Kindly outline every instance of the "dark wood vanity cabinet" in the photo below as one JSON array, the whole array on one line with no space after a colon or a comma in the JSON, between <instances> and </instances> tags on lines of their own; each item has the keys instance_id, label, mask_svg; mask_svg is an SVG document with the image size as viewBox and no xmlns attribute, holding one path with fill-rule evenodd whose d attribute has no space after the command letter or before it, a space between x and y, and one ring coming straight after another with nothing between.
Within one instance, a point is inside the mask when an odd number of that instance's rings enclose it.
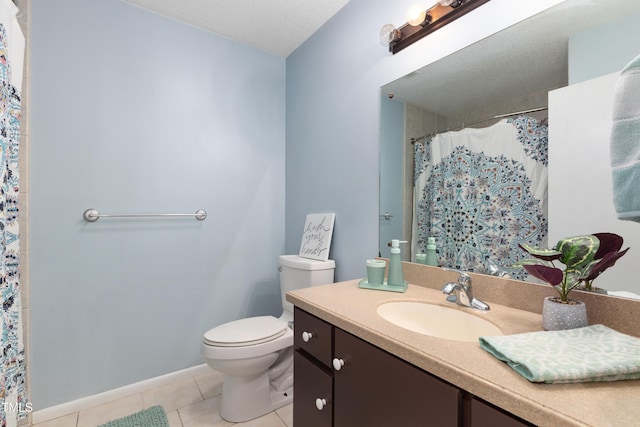
<instances>
[{"instance_id":1,"label":"dark wood vanity cabinet","mask_svg":"<svg viewBox=\"0 0 640 427\"><path fill-rule=\"evenodd\" d=\"M336 327L334 333L334 357L344 361L344 366L334 373L333 407L335 427L371 426L387 427L392 426L422 426L457 427L459 420L459 402L461 395L459 390L406 362Z\"/></svg>"},{"instance_id":2,"label":"dark wood vanity cabinet","mask_svg":"<svg viewBox=\"0 0 640 427\"><path fill-rule=\"evenodd\" d=\"M354 336L296 307L294 326L294 400L293 413L294 425L300 427L347 427L432 426L436 427L525 426L530 425L495 408L397 357Z\"/></svg>"},{"instance_id":3,"label":"dark wood vanity cabinet","mask_svg":"<svg viewBox=\"0 0 640 427\"><path fill-rule=\"evenodd\" d=\"M293 417L295 426L314 427L329 427L333 425L333 373L331 368L333 345L333 326L301 310L296 307L294 315L294 394Z\"/></svg>"},{"instance_id":4,"label":"dark wood vanity cabinet","mask_svg":"<svg viewBox=\"0 0 640 427\"><path fill-rule=\"evenodd\" d=\"M358 427L421 426L458 427L461 394L459 390L406 362L364 341L301 310L296 308L294 326L294 425L308 427L332 426L339 427Z\"/></svg>"},{"instance_id":5,"label":"dark wood vanity cabinet","mask_svg":"<svg viewBox=\"0 0 640 427\"><path fill-rule=\"evenodd\" d=\"M535 427L534 425L512 415L471 395L467 394L465 398L464 412L466 416L466 420L463 425L466 427L484 427L488 426L495 427Z\"/></svg>"}]
</instances>

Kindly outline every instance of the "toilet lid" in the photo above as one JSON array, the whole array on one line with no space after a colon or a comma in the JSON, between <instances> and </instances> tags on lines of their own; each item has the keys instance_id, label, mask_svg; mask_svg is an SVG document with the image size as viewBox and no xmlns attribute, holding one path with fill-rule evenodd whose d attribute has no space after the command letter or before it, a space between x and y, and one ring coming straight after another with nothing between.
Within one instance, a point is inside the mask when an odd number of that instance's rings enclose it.
<instances>
[{"instance_id":1,"label":"toilet lid","mask_svg":"<svg viewBox=\"0 0 640 427\"><path fill-rule=\"evenodd\" d=\"M211 329L204 334L204 342L211 345L218 346L242 346L259 344L273 340L285 334L287 326L287 323L272 316L259 316L249 318L241 319L224 324Z\"/></svg>"}]
</instances>

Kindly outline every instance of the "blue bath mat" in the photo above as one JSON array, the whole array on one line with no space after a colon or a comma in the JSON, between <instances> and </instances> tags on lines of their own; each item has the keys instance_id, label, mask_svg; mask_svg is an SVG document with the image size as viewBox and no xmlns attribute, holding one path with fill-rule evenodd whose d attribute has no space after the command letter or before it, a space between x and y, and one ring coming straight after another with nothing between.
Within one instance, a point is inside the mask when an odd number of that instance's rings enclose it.
<instances>
[{"instance_id":1,"label":"blue bath mat","mask_svg":"<svg viewBox=\"0 0 640 427\"><path fill-rule=\"evenodd\" d=\"M100 425L99 427L169 427L168 421L164 409L160 406L154 406L147 409L119 419Z\"/></svg>"}]
</instances>

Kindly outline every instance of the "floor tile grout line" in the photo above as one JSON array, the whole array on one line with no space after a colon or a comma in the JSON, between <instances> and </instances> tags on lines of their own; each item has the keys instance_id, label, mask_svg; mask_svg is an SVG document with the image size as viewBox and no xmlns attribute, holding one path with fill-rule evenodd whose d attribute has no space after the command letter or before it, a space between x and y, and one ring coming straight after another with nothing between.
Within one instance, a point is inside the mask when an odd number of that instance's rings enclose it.
<instances>
[{"instance_id":1,"label":"floor tile grout line","mask_svg":"<svg viewBox=\"0 0 640 427\"><path fill-rule=\"evenodd\" d=\"M178 408L176 411L176 412L181 427L184 427L184 422L183 424L182 415L181 417L180 412Z\"/></svg>"},{"instance_id":2,"label":"floor tile grout line","mask_svg":"<svg viewBox=\"0 0 640 427\"><path fill-rule=\"evenodd\" d=\"M202 400L206 400L204 394L203 390L202 390L200 385L197 380L195 376L193 378L192 376L194 383L195 381L196 386L198 389L202 398Z\"/></svg>"},{"instance_id":3,"label":"floor tile grout line","mask_svg":"<svg viewBox=\"0 0 640 427\"><path fill-rule=\"evenodd\" d=\"M192 402L184 405L178 408L174 408L177 415L177 421L179 422L179 426L184 427L183 416L179 411L183 410L197 402ZM206 384L199 385L195 375L191 379L195 384L199 393L201 398L198 402L206 401L205 394L202 388ZM144 392L134 393L127 397L131 397L136 395L139 396L143 409L148 409L149 402L146 401L145 396L146 389ZM74 427L80 427L80 413L83 411L76 411L72 413L74 416L71 423ZM281 414L276 411L272 411L277 417L277 418L284 427L291 427ZM233 423L228 426L230 427L237 426L237 423ZM221 393L217 393L215 396L209 397L209 399L214 398ZM33 424L28 424L24 427L33 427ZM34 425L35 427L39 427L42 423ZM168 415L167 411L162 404L164 411ZM92 409L87 407L84 411ZM154 388L148 390L154 390ZM96 407L101 405L95 405Z\"/></svg>"}]
</instances>

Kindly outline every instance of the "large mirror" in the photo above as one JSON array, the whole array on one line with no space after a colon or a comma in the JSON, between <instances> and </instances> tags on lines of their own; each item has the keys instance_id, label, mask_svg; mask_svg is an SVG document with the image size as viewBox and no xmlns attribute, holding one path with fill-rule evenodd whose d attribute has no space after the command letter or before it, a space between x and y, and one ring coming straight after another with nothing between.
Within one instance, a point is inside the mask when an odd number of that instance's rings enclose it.
<instances>
[{"instance_id":1,"label":"large mirror","mask_svg":"<svg viewBox=\"0 0 640 427\"><path fill-rule=\"evenodd\" d=\"M416 246L411 244L414 225L414 140L420 141L438 134L473 128L488 128L500 121L523 112L541 126L548 126L549 158L549 206L544 206L548 229L547 238L551 246L561 237L589 232L615 232L623 236L631 251L614 267L622 277L633 277L635 261L640 261L640 224L616 220L612 200L599 200L589 208L567 213L564 207L559 212L560 202L553 204L551 197L558 197L567 179L560 171L576 165L578 156L561 152L562 138L573 140L576 136L561 135L570 122L577 128L595 121L575 108L573 119L564 117L566 105L581 105L587 102L608 106L612 100L601 101L596 97L597 89L592 89L589 82L608 77L604 85L610 85L624 65L640 53L640 3L636 0L567 0L550 9L386 85L381 88L380 238L380 255L389 257L386 242L399 237L410 242L404 252L406 261L415 261ZM615 295L635 297L631 293L640 294L640 284L635 281L616 279ZM609 165L604 162L589 175L601 175L599 179L610 173ZM587 218L594 215L591 225L581 225L578 218ZM610 112L603 116L603 128L610 127ZM569 88L579 88L578 95L566 94ZM578 152L597 152L587 145ZM601 205L612 207L603 213L598 210ZM599 192L598 188L592 188L591 194Z\"/></svg>"}]
</instances>

